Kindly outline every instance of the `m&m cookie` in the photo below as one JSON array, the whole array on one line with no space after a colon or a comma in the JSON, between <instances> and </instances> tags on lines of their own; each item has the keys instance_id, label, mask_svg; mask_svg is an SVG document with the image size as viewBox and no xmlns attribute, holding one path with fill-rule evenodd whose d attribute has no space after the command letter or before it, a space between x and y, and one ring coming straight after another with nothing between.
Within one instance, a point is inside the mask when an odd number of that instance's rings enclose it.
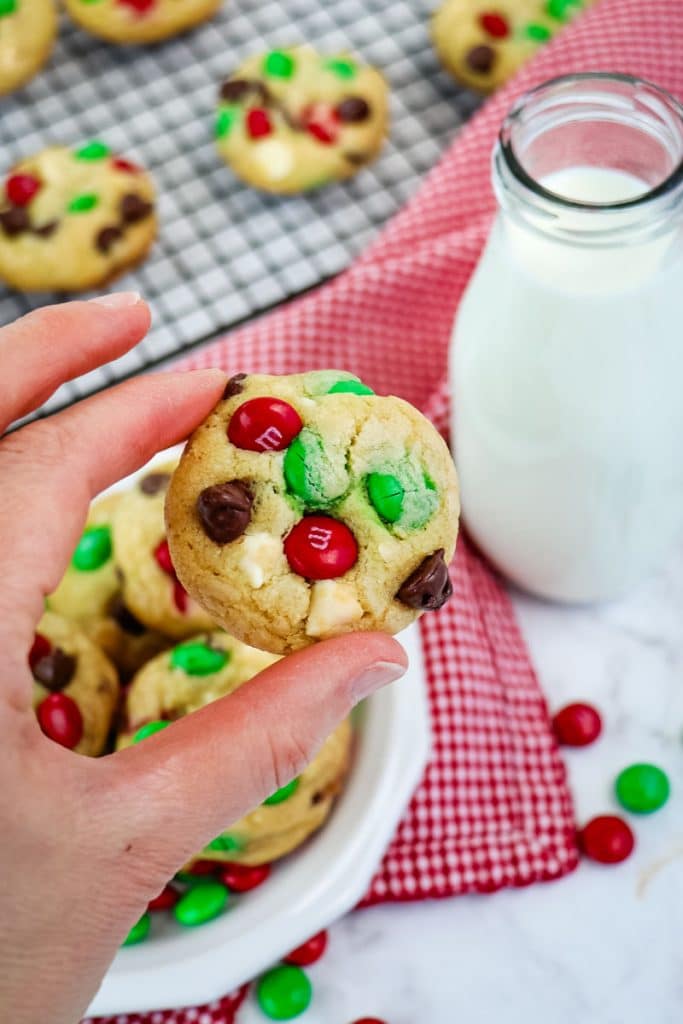
<instances>
[{"instance_id":1,"label":"m&m cookie","mask_svg":"<svg viewBox=\"0 0 683 1024\"><path fill-rule=\"evenodd\" d=\"M112 537L121 584L121 597L125 609L147 628L169 637L182 638L213 627L214 622L186 591L176 574L165 535L164 520L164 499L174 465L167 465L149 472L139 480L134 488L120 497L112 521Z\"/></svg>"},{"instance_id":2,"label":"m&m cookie","mask_svg":"<svg viewBox=\"0 0 683 1024\"><path fill-rule=\"evenodd\" d=\"M48 148L12 167L0 189L0 277L13 287L26 291L80 291L102 286L142 260L153 242L157 227L154 209L154 189L148 174L138 166L113 154L103 142L92 141L73 149L57 146Z\"/></svg>"},{"instance_id":3,"label":"m&m cookie","mask_svg":"<svg viewBox=\"0 0 683 1024\"><path fill-rule=\"evenodd\" d=\"M452 459L441 436L415 408L398 398L377 396L354 375L338 371L319 371L286 377L237 375L228 383L224 398L193 436L171 481L166 503L167 534L173 562L182 584L214 619L245 642L275 653L286 653L326 637L357 630L400 631L424 611L438 609L452 592L447 568L454 551L458 525L458 487Z\"/></svg>"},{"instance_id":4,"label":"m&m cookie","mask_svg":"<svg viewBox=\"0 0 683 1024\"><path fill-rule=\"evenodd\" d=\"M124 724L117 741L118 748L144 741L179 718L233 692L241 685L278 660L277 656L253 649L219 630L192 637L151 660L136 674L127 693ZM200 855L203 860L227 862L232 865L258 865L267 864L291 851L323 824L343 783L350 755L351 727L345 720L328 739L315 758L300 775L269 796L262 804L216 837ZM251 880L240 876L237 885L248 886Z\"/></svg>"},{"instance_id":5,"label":"m&m cookie","mask_svg":"<svg viewBox=\"0 0 683 1024\"><path fill-rule=\"evenodd\" d=\"M458 81L482 92L490 92L508 80L536 51L538 47L550 39L583 8L589 6L594 0L489 0L444 0L432 19L432 36L436 50L445 67Z\"/></svg>"},{"instance_id":6,"label":"m&m cookie","mask_svg":"<svg viewBox=\"0 0 683 1024\"><path fill-rule=\"evenodd\" d=\"M221 0L65 0L65 7L74 21L91 34L115 43L126 44L144 44L156 42L181 33L210 18L220 6Z\"/></svg>"},{"instance_id":7,"label":"m&m cookie","mask_svg":"<svg viewBox=\"0 0 683 1024\"><path fill-rule=\"evenodd\" d=\"M46 62L52 50L56 35L57 21L54 0L0 0L0 96L18 88L32 78Z\"/></svg>"},{"instance_id":8,"label":"m&m cookie","mask_svg":"<svg viewBox=\"0 0 683 1024\"><path fill-rule=\"evenodd\" d=\"M229 78L222 83L214 129L219 152L238 177L254 187L277 193L296 193L350 177L378 155L387 131L388 108L386 83L376 69L361 65L348 55L323 56L304 46L285 50L276 50L250 58Z\"/></svg>"},{"instance_id":9,"label":"m&m cookie","mask_svg":"<svg viewBox=\"0 0 683 1024\"><path fill-rule=\"evenodd\" d=\"M86 525L73 553L70 563L58 587L47 599L47 607L74 622L116 665L122 679L126 679L148 660L172 643L162 635L145 627L126 606L122 594L121 575L117 565L113 548L112 525L115 510L122 498L119 493L95 501L91 508Z\"/></svg>"},{"instance_id":10,"label":"m&m cookie","mask_svg":"<svg viewBox=\"0 0 683 1024\"><path fill-rule=\"evenodd\" d=\"M29 665L34 681L33 705L41 729L50 739L80 754L96 756L103 752L112 723L118 699L119 685L115 668L102 652L70 621L52 612L46 612L39 622L28 657Z\"/></svg>"}]
</instances>

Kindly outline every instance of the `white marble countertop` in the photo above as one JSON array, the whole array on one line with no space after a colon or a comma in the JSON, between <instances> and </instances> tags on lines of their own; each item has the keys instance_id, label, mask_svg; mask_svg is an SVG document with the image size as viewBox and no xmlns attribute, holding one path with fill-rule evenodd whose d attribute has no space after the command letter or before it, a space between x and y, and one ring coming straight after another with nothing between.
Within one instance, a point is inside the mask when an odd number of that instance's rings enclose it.
<instances>
[{"instance_id":1,"label":"white marble countertop","mask_svg":"<svg viewBox=\"0 0 683 1024\"><path fill-rule=\"evenodd\" d=\"M617 809L611 790L617 772L632 761L652 760L668 771L673 793L665 808L651 816L629 816L637 838L636 852L624 864L610 868L585 862L563 881L493 895L378 907L353 914L330 929L330 945L325 957L308 971L314 986L314 1002L300 1020L306 1024L347 1024L361 1016L376 1016L391 1024L675 1024L683 1019L683 546L664 571L627 600L605 608L568 608L543 604L515 593L513 600L552 709L574 699L592 700L604 715L604 734L594 746L566 753L579 821ZM264 1024L251 999L239 1015L239 1024Z\"/></svg>"}]
</instances>

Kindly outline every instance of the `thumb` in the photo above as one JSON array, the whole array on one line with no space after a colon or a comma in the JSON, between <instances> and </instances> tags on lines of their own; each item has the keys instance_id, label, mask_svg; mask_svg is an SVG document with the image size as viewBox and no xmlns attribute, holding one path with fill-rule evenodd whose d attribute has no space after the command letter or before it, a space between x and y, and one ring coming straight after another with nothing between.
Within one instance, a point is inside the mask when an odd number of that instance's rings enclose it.
<instances>
[{"instance_id":1,"label":"thumb","mask_svg":"<svg viewBox=\"0 0 683 1024\"><path fill-rule=\"evenodd\" d=\"M162 882L226 828L303 770L329 735L360 699L404 674L408 656L394 639L382 633L357 633L324 641L279 661L233 693L172 724L169 728L101 762L108 778L101 780L124 849L135 848L145 863L158 866Z\"/></svg>"}]
</instances>

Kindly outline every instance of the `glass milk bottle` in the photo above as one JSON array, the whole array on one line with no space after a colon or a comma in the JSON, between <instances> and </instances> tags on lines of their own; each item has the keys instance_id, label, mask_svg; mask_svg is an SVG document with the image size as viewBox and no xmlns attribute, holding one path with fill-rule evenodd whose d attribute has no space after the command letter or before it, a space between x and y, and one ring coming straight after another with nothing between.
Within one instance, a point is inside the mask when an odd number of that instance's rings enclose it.
<instances>
[{"instance_id":1,"label":"glass milk bottle","mask_svg":"<svg viewBox=\"0 0 683 1024\"><path fill-rule=\"evenodd\" d=\"M663 563L683 528L683 109L671 96L647 82L620 75L587 74L556 78L523 97L505 119L493 157L493 184L500 208L480 262L458 310L451 350L452 428L466 524L475 541L507 577L537 595L571 602L617 598Z\"/></svg>"}]
</instances>

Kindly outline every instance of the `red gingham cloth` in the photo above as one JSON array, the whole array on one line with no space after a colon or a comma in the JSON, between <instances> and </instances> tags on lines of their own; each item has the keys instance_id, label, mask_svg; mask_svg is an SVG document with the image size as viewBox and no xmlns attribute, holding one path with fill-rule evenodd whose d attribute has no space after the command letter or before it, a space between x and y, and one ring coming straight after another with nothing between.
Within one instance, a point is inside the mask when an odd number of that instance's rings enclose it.
<instances>
[{"instance_id":1,"label":"red gingham cloth","mask_svg":"<svg viewBox=\"0 0 683 1024\"><path fill-rule=\"evenodd\" d=\"M555 75L584 70L621 71L653 80L680 97L683 93L683 0L603 0L553 41L473 118L409 204L347 273L318 291L200 351L182 365L196 367L219 366L229 371L287 373L329 367L352 370L382 393L398 393L424 410L443 430L447 422L446 360L453 315L485 239L495 204L488 180L490 153L503 115L519 93ZM439 614L426 614L422 622L434 740L433 754L425 776L365 898L364 904L479 892L557 878L575 867L574 819L563 766L550 731L546 707L507 597L486 565L461 536L453 568L454 598ZM234 1010L231 999L204 1008L106 1019L111 1024L230 1024Z\"/></svg>"}]
</instances>

